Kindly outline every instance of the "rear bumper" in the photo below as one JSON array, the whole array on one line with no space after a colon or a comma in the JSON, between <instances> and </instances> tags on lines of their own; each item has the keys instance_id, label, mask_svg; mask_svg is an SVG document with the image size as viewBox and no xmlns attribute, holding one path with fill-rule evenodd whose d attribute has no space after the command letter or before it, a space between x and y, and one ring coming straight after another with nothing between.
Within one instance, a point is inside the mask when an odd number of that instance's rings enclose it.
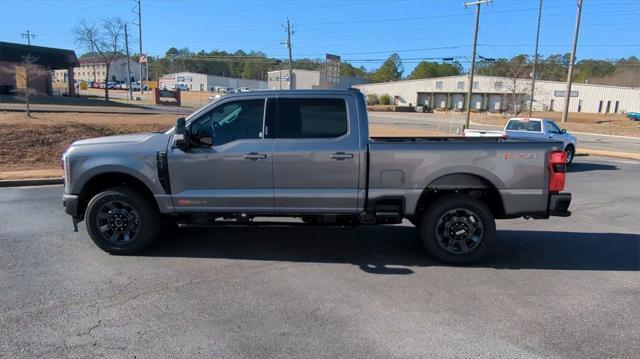
<instances>
[{"instance_id":1,"label":"rear bumper","mask_svg":"<svg viewBox=\"0 0 640 359\"><path fill-rule=\"evenodd\" d=\"M77 195L67 194L63 194L63 201L62 199L64 209L66 213L74 217L79 217L79 204L78 206L79 199Z\"/></svg>"},{"instance_id":2,"label":"rear bumper","mask_svg":"<svg viewBox=\"0 0 640 359\"><path fill-rule=\"evenodd\" d=\"M571 193L552 193L549 197L549 203L548 212L549 216L569 217L571 213L568 209L570 205L572 197Z\"/></svg>"}]
</instances>

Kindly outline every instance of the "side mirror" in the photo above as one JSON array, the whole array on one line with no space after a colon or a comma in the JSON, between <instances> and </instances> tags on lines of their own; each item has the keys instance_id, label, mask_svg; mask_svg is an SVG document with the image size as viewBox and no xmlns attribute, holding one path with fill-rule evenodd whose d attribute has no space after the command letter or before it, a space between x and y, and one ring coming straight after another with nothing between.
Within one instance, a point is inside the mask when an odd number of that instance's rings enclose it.
<instances>
[{"instance_id":1,"label":"side mirror","mask_svg":"<svg viewBox=\"0 0 640 359\"><path fill-rule=\"evenodd\" d=\"M175 128L174 139L174 147L186 152L188 145L187 132L186 127L186 123L185 118L178 118L176 122Z\"/></svg>"},{"instance_id":2,"label":"side mirror","mask_svg":"<svg viewBox=\"0 0 640 359\"><path fill-rule=\"evenodd\" d=\"M566 129L561 129L561 133L564 134L566 134L567 130L566 132Z\"/></svg>"}]
</instances>

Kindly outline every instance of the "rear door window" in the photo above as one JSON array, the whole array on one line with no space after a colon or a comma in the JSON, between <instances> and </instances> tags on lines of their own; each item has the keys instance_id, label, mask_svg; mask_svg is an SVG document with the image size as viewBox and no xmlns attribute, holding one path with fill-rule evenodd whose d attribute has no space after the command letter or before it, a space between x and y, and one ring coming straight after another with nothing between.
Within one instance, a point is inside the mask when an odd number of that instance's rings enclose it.
<instances>
[{"instance_id":1,"label":"rear door window","mask_svg":"<svg viewBox=\"0 0 640 359\"><path fill-rule=\"evenodd\" d=\"M345 135L348 131L348 120L345 100L340 99L278 99L276 113L276 138L336 138Z\"/></svg>"}]
</instances>

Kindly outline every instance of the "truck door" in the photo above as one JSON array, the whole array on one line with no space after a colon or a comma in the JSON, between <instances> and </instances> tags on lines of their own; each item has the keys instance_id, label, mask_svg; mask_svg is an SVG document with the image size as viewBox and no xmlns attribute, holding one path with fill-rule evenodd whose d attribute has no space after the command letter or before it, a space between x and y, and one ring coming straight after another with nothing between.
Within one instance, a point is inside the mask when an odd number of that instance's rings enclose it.
<instances>
[{"instance_id":1,"label":"truck door","mask_svg":"<svg viewBox=\"0 0 640 359\"><path fill-rule=\"evenodd\" d=\"M265 106L267 98L250 98L224 101L188 123L188 127L191 134L190 147L187 153L175 148L168 153L169 174L174 206L178 212L202 211L217 212L270 212L274 209L272 158L273 140L264 137ZM202 144L198 142L199 133L209 133L213 135L213 145Z\"/></svg>"},{"instance_id":2,"label":"truck door","mask_svg":"<svg viewBox=\"0 0 640 359\"><path fill-rule=\"evenodd\" d=\"M274 170L274 192L276 213L355 213L358 209L359 173L362 159L359 147L359 129L357 128L356 109L349 106L350 102L338 97L305 97L285 98L277 99L273 166Z\"/></svg>"}]
</instances>

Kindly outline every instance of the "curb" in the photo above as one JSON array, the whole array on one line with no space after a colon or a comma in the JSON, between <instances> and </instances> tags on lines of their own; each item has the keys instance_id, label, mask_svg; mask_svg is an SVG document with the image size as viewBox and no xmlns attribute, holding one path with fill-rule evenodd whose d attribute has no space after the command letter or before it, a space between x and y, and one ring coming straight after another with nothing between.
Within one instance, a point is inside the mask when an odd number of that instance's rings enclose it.
<instances>
[{"instance_id":1,"label":"curb","mask_svg":"<svg viewBox=\"0 0 640 359\"><path fill-rule=\"evenodd\" d=\"M42 178L38 179L27 179L5 180L0 180L0 187L12 187L33 186L54 185L63 184L63 178Z\"/></svg>"},{"instance_id":2,"label":"curb","mask_svg":"<svg viewBox=\"0 0 640 359\"><path fill-rule=\"evenodd\" d=\"M635 160L640 161L640 154L636 153L622 152L603 150L597 150L585 148L581 148L576 152L576 156L596 156L616 158Z\"/></svg>"}]
</instances>

